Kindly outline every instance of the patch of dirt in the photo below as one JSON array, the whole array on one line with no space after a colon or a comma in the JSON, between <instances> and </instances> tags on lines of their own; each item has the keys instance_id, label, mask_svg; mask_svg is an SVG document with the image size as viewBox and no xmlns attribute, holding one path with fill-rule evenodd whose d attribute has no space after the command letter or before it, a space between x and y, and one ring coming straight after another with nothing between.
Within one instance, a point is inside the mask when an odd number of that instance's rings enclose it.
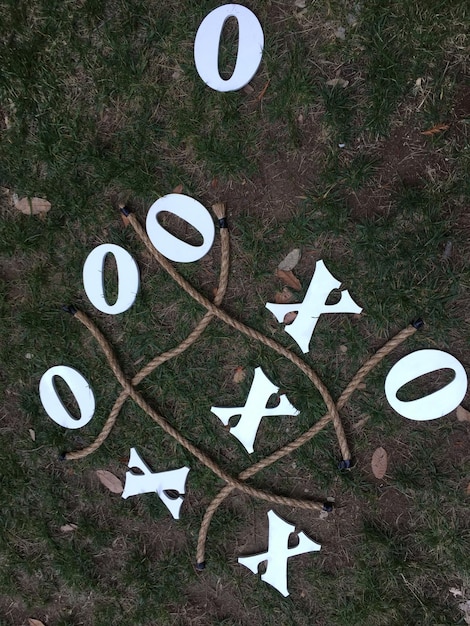
<instances>
[{"instance_id":1,"label":"patch of dirt","mask_svg":"<svg viewBox=\"0 0 470 626\"><path fill-rule=\"evenodd\" d=\"M93 606L100 601L99 594L71 594L69 590L59 588L54 599L40 607L28 607L26 602L19 598L0 598L0 615L2 619L1 624L7 626L28 626L30 618L42 621L47 626L53 626L54 624L65 623L69 626L79 626L93 624Z\"/></svg>"},{"instance_id":2,"label":"patch of dirt","mask_svg":"<svg viewBox=\"0 0 470 626\"><path fill-rule=\"evenodd\" d=\"M380 496L377 501L378 517L388 525L398 528L406 528L410 520L409 501L406 495L405 495L395 488L391 487L387 487Z\"/></svg>"},{"instance_id":3,"label":"patch of dirt","mask_svg":"<svg viewBox=\"0 0 470 626\"><path fill-rule=\"evenodd\" d=\"M374 147L371 154L379 160L379 166L372 183L356 191L351 191L346 200L352 211L354 219L366 219L376 214L387 213L390 209L394 192L398 185L413 187L423 186L427 181L441 180L447 178L450 174L451 169L441 149L435 148L427 137L423 136L419 130L408 125L404 125L395 128L388 139Z\"/></svg>"},{"instance_id":4,"label":"patch of dirt","mask_svg":"<svg viewBox=\"0 0 470 626\"><path fill-rule=\"evenodd\" d=\"M286 133L285 124L279 122L275 128L270 130L270 137L263 137L262 145L280 143L279 148L263 151L263 158L258 160L259 172L249 178L222 180L216 178L208 180L204 171L196 167L194 173L198 188L197 198L206 208L221 200L226 206L228 223L231 230L231 266L230 281L223 307L230 311L230 306L247 294L247 281L252 275L251 261L240 242L240 234L237 229L237 217L248 215L259 224L260 230L253 235L262 240L270 228L280 226L302 211L301 204L307 190L312 188L321 169L321 161L324 150L320 113L311 113L302 123L301 143L295 150L286 150L281 139ZM207 255L199 261L195 281L208 298L213 299L213 290L217 285L220 262L220 242L217 234L214 245ZM188 238L195 231L186 222L167 217L165 226L176 236L189 243L197 242ZM171 157L184 164L188 163L188 154L184 151ZM279 259L273 266L272 288L278 283L273 274ZM187 189L183 188L182 193L192 195ZM142 220L145 210L139 211Z\"/></svg>"},{"instance_id":5,"label":"patch of dirt","mask_svg":"<svg viewBox=\"0 0 470 626\"><path fill-rule=\"evenodd\" d=\"M367 447L354 455L355 467L369 483L381 489L387 485L387 481L393 470L396 465L409 459L411 454L407 443L388 437L380 437L380 433L370 433ZM386 472L383 479L378 479L373 475L371 463L373 454L378 447L382 447L386 450L388 459Z\"/></svg>"},{"instance_id":6,"label":"patch of dirt","mask_svg":"<svg viewBox=\"0 0 470 626\"><path fill-rule=\"evenodd\" d=\"M456 121L464 120L470 118L470 87L466 84L462 84L459 88L455 97L456 103L453 109L453 113Z\"/></svg>"},{"instance_id":7,"label":"patch of dirt","mask_svg":"<svg viewBox=\"0 0 470 626\"><path fill-rule=\"evenodd\" d=\"M282 147L266 154L259 164L260 170L258 174L240 182L230 181L224 184L219 184L208 190L209 201L214 202L222 197L229 210L228 218L241 213L248 213L262 218L268 225L286 221L298 211L304 192L312 187L321 168L321 161L324 150L324 145L321 140L322 130L320 115L312 113L301 125L301 145L294 151L285 151ZM279 125L278 134L282 137L283 127ZM275 133L270 140L275 142Z\"/></svg>"},{"instance_id":8,"label":"patch of dirt","mask_svg":"<svg viewBox=\"0 0 470 626\"><path fill-rule=\"evenodd\" d=\"M445 444L442 448L442 454L440 459L440 465L444 471L456 470L454 468L461 468L461 473L463 477L466 472L466 468L470 460L470 424L466 423L456 423L452 432L448 434Z\"/></svg>"},{"instance_id":9,"label":"patch of dirt","mask_svg":"<svg viewBox=\"0 0 470 626\"><path fill-rule=\"evenodd\" d=\"M242 600L238 591L234 589L232 585L221 579L207 574L202 574L197 582L189 586L187 590L188 602L182 607L175 608L180 619L185 619L188 624L212 625L216 619L218 624L224 620L234 620L237 624L249 626L254 623L260 623L262 617L256 609L247 608Z\"/></svg>"},{"instance_id":10,"label":"patch of dirt","mask_svg":"<svg viewBox=\"0 0 470 626\"><path fill-rule=\"evenodd\" d=\"M3 256L0 259L0 281L4 282L7 302L12 306L19 306L27 301L28 297L26 284L25 274L32 271L44 261L41 255L36 255L34 260L30 259L19 253L13 258L7 258Z\"/></svg>"}]
</instances>

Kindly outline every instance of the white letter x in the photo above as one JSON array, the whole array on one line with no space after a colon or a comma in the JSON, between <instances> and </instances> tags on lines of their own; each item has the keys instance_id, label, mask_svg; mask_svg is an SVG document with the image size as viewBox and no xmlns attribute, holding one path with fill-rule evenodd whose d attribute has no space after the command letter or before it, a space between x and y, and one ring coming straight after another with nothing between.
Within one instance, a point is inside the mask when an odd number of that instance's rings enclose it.
<instances>
[{"instance_id":1,"label":"white letter x","mask_svg":"<svg viewBox=\"0 0 470 626\"><path fill-rule=\"evenodd\" d=\"M320 315L324 313L359 313L363 310L352 299L347 290L341 292L341 299L337 304L327 305L326 301L331 291L340 287L341 283L329 271L322 260L316 262L315 271L304 299L302 303L280 304L267 303L266 307L273 313L278 321L282 322L287 313L297 311L297 316L293 322L285 327L286 332L292 336L304 353L308 352L311 338Z\"/></svg>"},{"instance_id":2,"label":"white letter x","mask_svg":"<svg viewBox=\"0 0 470 626\"><path fill-rule=\"evenodd\" d=\"M174 470L156 473L152 473L148 466L141 458L135 448L131 448L128 466L130 468L138 468L144 474L137 474L130 471L126 472L125 488L122 494L122 498L126 499L131 496L146 493L157 493L160 498L170 511L172 515L175 519L179 519L179 514L183 499L182 494L184 494L187 476L190 471L188 467L184 467ZM175 498L169 497L165 491L177 491L180 495Z\"/></svg>"},{"instance_id":3,"label":"white letter x","mask_svg":"<svg viewBox=\"0 0 470 626\"><path fill-rule=\"evenodd\" d=\"M256 574L258 570L258 566L262 561L267 561L266 572L262 574L261 579L275 588L284 596L288 596L289 592L287 586L287 561L290 557L301 554L320 550L321 546L310 539L302 532L298 534L299 544L292 548L287 547L290 534L295 531L295 526L286 522L279 517L272 510L268 512L269 527L268 550L267 552L252 556L239 558L238 562L246 567Z\"/></svg>"},{"instance_id":4,"label":"white letter x","mask_svg":"<svg viewBox=\"0 0 470 626\"><path fill-rule=\"evenodd\" d=\"M211 411L222 421L224 425L228 425L230 418L236 415L241 415L240 419L237 425L229 430L242 443L249 453L253 452L253 445L261 420L263 416L291 415L294 416L299 414L299 411L292 405L284 394L280 396L280 403L275 407L267 409L266 405L271 395L276 393L280 390L265 375L260 366L255 369L255 375L244 407L225 408L219 407L211 407Z\"/></svg>"}]
</instances>

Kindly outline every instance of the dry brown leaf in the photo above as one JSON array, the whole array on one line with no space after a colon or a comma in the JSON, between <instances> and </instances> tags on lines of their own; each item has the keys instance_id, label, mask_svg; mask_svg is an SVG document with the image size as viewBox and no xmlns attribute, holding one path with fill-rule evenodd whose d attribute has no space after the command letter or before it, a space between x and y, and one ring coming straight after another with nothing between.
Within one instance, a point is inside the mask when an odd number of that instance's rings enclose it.
<instances>
[{"instance_id":1,"label":"dry brown leaf","mask_svg":"<svg viewBox=\"0 0 470 626\"><path fill-rule=\"evenodd\" d=\"M250 95L254 92L254 89L251 84L248 83L248 84L244 86L242 90L245 94Z\"/></svg>"},{"instance_id":2,"label":"dry brown leaf","mask_svg":"<svg viewBox=\"0 0 470 626\"><path fill-rule=\"evenodd\" d=\"M213 178L210 184L211 188L214 189L218 187L218 178L216 177L214 178Z\"/></svg>"},{"instance_id":3,"label":"dry brown leaf","mask_svg":"<svg viewBox=\"0 0 470 626\"><path fill-rule=\"evenodd\" d=\"M294 249L278 264L278 269L284 271L289 271L293 270L298 263L301 257L301 253L300 249Z\"/></svg>"},{"instance_id":4,"label":"dry brown leaf","mask_svg":"<svg viewBox=\"0 0 470 626\"><path fill-rule=\"evenodd\" d=\"M70 532L72 532L78 529L78 527L77 525L72 523L73 524L67 524L60 527L60 531L65 533Z\"/></svg>"},{"instance_id":5,"label":"dry brown leaf","mask_svg":"<svg viewBox=\"0 0 470 626\"><path fill-rule=\"evenodd\" d=\"M180 194L183 192L183 186L184 185L180 184L173 189L173 193Z\"/></svg>"},{"instance_id":6,"label":"dry brown leaf","mask_svg":"<svg viewBox=\"0 0 470 626\"><path fill-rule=\"evenodd\" d=\"M291 272L293 271L288 271L277 269L275 275L283 282L288 286L295 290L300 291L302 287L300 282L298 278Z\"/></svg>"},{"instance_id":7,"label":"dry brown leaf","mask_svg":"<svg viewBox=\"0 0 470 626\"><path fill-rule=\"evenodd\" d=\"M336 77L336 78L326 81L326 85L334 87L338 86L341 87L345 88L349 85L349 81L339 77Z\"/></svg>"},{"instance_id":8,"label":"dry brown leaf","mask_svg":"<svg viewBox=\"0 0 470 626\"><path fill-rule=\"evenodd\" d=\"M263 99L270 83L270 80L268 80L263 88L257 97L256 100L259 102Z\"/></svg>"},{"instance_id":9,"label":"dry brown leaf","mask_svg":"<svg viewBox=\"0 0 470 626\"><path fill-rule=\"evenodd\" d=\"M449 124L445 124L441 123L442 124L437 124L431 128L427 130L421 132L422 135L432 136L446 130L448 130L449 126Z\"/></svg>"},{"instance_id":10,"label":"dry brown leaf","mask_svg":"<svg viewBox=\"0 0 470 626\"><path fill-rule=\"evenodd\" d=\"M96 470L96 474L101 483L109 490L113 493L120 494L123 492L123 487L122 483L120 479L110 472L106 470Z\"/></svg>"},{"instance_id":11,"label":"dry brown leaf","mask_svg":"<svg viewBox=\"0 0 470 626\"><path fill-rule=\"evenodd\" d=\"M376 478L381 479L385 476L387 470L388 460L388 456L386 450L382 447L378 447L374 452L371 461L371 466L373 474Z\"/></svg>"},{"instance_id":12,"label":"dry brown leaf","mask_svg":"<svg viewBox=\"0 0 470 626\"><path fill-rule=\"evenodd\" d=\"M466 495L470 496L470 483L469 483L466 488Z\"/></svg>"},{"instance_id":13,"label":"dry brown leaf","mask_svg":"<svg viewBox=\"0 0 470 626\"><path fill-rule=\"evenodd\" d=\"M466 422L470 422L470 411L467 410L460 405L460 406L457 407L456 412L457 417L458 421L463 422L468 421Z\"/></svg>"},{"instance_id":14,"label":"dry brown leaf","mask_svg":"<svg viewBox=\"0 0 470 626\"><path fill-rule=\"evenodd\" d=\"M235 371L233 378L233 382L237 384L238 384L244 381L246 377L246 372L244 368L240 366L238 366Z\"/></svg>"},{"instance_id":15,"label":"dry brown leaf","mask_svg":"<svg viewBox=\"0 0 470 626\"><path fill-rule=\"evenodd\" d=\"M28 618L28 625L31 626L45 626L45 625L42 621L32 618Z\"/></svg>"},{"instance_id":16,"label":"dry brown leaf","mask_svg":"<svg viewBox=\"0 0 470 626\"><path fill-rule=\"evenodd\" d=\"M288 287L284 287L281 292L276 292L274 300L275 300L275 303L280 304L287 304L292 302L293 300L293 294Z\"/></svg>"},{"instance_id":17,"label":"dry brown leaf","mask_svg":"<svg viewBox=\"0 0 470 626\"><path fill-rule=\"evenodd\" d=\"M292 323L296 318L298 314L297 312L289 312L284 316L283 323L287 325Z\"/></svg>"},{"instance_id":18,"label":"dry brown leaf","mask_svg":"<svg viewBox=\"0 0 470 626\"><path fill-rule=\"evenodd\" d=\"M23 199L14 199L14 205L16 209L27 215L35 215L47 213L51 207L51 203L44 199L35 197L31 198L24 197Z\"/></svg>"}]
</instances>

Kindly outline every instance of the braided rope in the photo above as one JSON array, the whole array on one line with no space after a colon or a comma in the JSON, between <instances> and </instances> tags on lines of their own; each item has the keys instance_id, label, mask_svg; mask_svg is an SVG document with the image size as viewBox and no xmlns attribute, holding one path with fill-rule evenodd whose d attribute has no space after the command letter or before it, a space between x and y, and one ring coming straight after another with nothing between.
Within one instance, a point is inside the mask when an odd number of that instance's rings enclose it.
<instances>
[{"instance_id":1,"label":"braided rope","mask_svg":"<svg viewBox=\"0 0 470 626\"><path fill-rule=\"evenodd\" d=\"M216 306L203 296L178 273L167 259L155 248L135 216L131 213L128 218L136 233L152 255L177 283L184 290L211 313L233 328L251 338L261 342L289 360L301 370L310 379L321 395L332 418L343 459L350 460L351 456L342 424L335 404L328 390L315 371L311 368L299 357L291 351L272 339L236 320L220 308Z\"/></svg>"},{"instance_id":2,"label":"braided rope","mask_svg":"<svg viewBox=\"0 0 470 626\"><path fill-rule=\"evenodd\" d=\"M336 405L339 411L344 407L352 394L370 371L377 366L380 361L417 330L414 326L410 325L401 331L374 354L358 371L342 393ZM277 461L293 452L309 441L325 427L332 419L328 412L315 424L299 437L243 471L238 476L239 480L246 480ZM203 568L205 560L205 546L208 530L213 516L217 509L233 490L232 485L226 485L212 501L207 508L200 528L196 552L196 564L199 569Z\"/></svg>"},{"instance_id":3,"label":"braided rope","mask_svg":"<svg viewBox=\"0 0 470 626\"><path fill-rule=\"evenodd\" d=\"M217 509L229 494L235 489L274 504L289 506L318 511L326 508L324 504L313 500L300 500L266 492L246 484L247 479L295 450L311 439L332 420L344 462L349 466L351 456L339 413L363 379L381 360L408 337L416 331L415 325L407 327L390 340L369 359L359 370L347 386L336 404L315 371L293 352L257 331L234 319L219 307L227 290L229 262L229 240L227 227L221 227L221 270L217 292L213 303L204 297L185 280L153 245L135 216L129 213L128 220L141 240L153 256L181 288L208 311L187 338L176 347L154 358L128 382L110 345L102 333L86 314L74 309L75 317L85 326L98 342L113 372L123 389L115 403L102 430L94 442L84 449L66 453L65 459L81 459L99 448L108 436L126 399L130 397L168 434L226 483L207 509L202 522L198 539L196 559L198 569L203 569L204 565L206 539L211 520ZM233 328L251 338L261 342L289 360L305 373L320 393L327 408L327 413L308 430L296 439L240 473L237 479L231 476L202 451L190 442L163 417L149 405L135 387L158 366L183 352L197 341L213 317L217 317ZM225 206L218 202L213 208L221 224L225 224Z\"/></svg>"},{"instance_id":4,"label":"braided rope","mask_svg":"<svg viewBox=\"0 0 470 626\"><path fill-rule=\"evenodd\" d=\"M227 483L249 495L262 499L275 504L296 507L313 510L322 510L323 503L310 500L300 500L268 493L247 485L230 475L221 468L206 454L184 437L181 433L168 423L166 419L151 407L126 378L112 349L105 337L98 328L84 312L76 310L74 317L80 321L89 331L99 344L116 378L127 394L131 398L168 434L220 478Z\"/></svg>"},{"instance_id":5,"label":"braided rope","mask_svg":"<svg viewBox=\"0 0 470 626\"><path fill-rule=\"evenodd\" d=\"M158 355L133 377L131 385L136 386L159 366L173 358L180 355L198 340L214 316L209 310L185 340L170 350ZM77 460L85 457L97 450L104 442L109 435L123 406L129 395L124 388L116 400L106 421L101 431L93 443L82 449L64 453L64 458L68 460ZM214 304L219 305L222 301L225 295L228 283L230 250L229 245L229 234L227 228L221 228L221 268L218 287L214 300ZM214 212L219 220L225 218L226 211L224 203L217 203L212 206Z\"/></svg>"}]
</instances>

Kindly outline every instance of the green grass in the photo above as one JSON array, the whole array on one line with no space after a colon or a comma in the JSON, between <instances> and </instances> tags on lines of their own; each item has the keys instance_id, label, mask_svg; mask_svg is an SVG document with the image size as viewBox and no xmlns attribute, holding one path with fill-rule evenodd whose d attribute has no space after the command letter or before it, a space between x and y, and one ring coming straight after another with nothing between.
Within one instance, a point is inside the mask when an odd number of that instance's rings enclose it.
<instances>
[{"instance_id":1,"label":"green grass","mask_svg":"<svg viewBox=\"0 0 470 626\"><path fill-rule=\"evenodd\" d=\"M19 195L46 197L53 207L42 217L19 214L4 193L0 197L0 334L1 446L0 624L16 625L40 618L47 626L191 624L443 625L465 623L451 586L468 593L468 425L451 415L431 422L410 422L393 411L384 397L384 381L393 363L414 350L433 347L454 354L469 373L467 312L470 282L468 263L468 86L464 85L468 3L376 1L359 5L341 0L299 8L265 1L250 5L265 28L264 59L248 90L222 94L205 87L193 64L193 39L200 21L220 3L183 0L174 4L88 0L83 3L6 2L0 10L2 37L0 46L0 185ZM98 435L121 389L99 348L79 322L60 309L70 302L88 313L105 333L129 379L152 358L183 341L205 313L150 257L130 227L124 228L117 207L126 201L143 223L150 204L179 185L208 208L214 201L226 201L231 235L231 268L224 308L235 317L298 352L296 345L264 306L283 286L273 272L291 249L301 247L303 257L294 271L303 286L294 298L303 299L317 260L321 258L365 312L360 316L322 315L305 358L337 398L357 370L383 342L419 315L427 325L371 373L341 414L355 462L352 472L338 472L339 449L331 425L290 456L258 474L252 484L281 493L336 499L336 512L325 521L303 511L274 507L279 514L322 544L322 552L289 561L289 597L285 599L236 562L239 556L267 549L267 505L246 496L232 495L215 514L208 536L206 572L193 571L198 530L206 509L223 484L128 400L103 447L83 460L64 462L59 454L86 446ZM192 442L234 475L302 433L326 412L323 401L306 376L271 350L213 320L198 343L148 376L139 386L144 397ZM92 249L105 241L122 246L139 262L141 287L133 307L117 317L98 313L87 299L82 282L82 265ZM172 519L158 497L150 493L124 501L101 486L94 471L105 468L124 480L131 446L158 472L187 465L191 468L180 521ZM258 365L300 411L299 417L263 419L251 457L209 409L213 406L243 406ZM37 388L43 372L59 363L78 369L88 379L98 401L94 418L83 430L65 430L46 417ZM220 272L219 235L206 258L177 268L204 296L212 298ZM224 29L219 64L224 74L233 67L237 38L233 22ZM372 478L369 460L378 445L389 451L389 468L383 481ZM448 380L429 376L401 392L419 398ZM110 301L117 293L117 276L108 262L104 285ZM446 123L450 128L427 137L421 131ZM246 379L237 385L232 378L238 366L246 369ZM61 395L73 412L77 406L61 385ZM337 76L349 82L345 87L326 84ZM65 524L77 524L74 532L60 531Z\"/></svg>"}]
</instances>

